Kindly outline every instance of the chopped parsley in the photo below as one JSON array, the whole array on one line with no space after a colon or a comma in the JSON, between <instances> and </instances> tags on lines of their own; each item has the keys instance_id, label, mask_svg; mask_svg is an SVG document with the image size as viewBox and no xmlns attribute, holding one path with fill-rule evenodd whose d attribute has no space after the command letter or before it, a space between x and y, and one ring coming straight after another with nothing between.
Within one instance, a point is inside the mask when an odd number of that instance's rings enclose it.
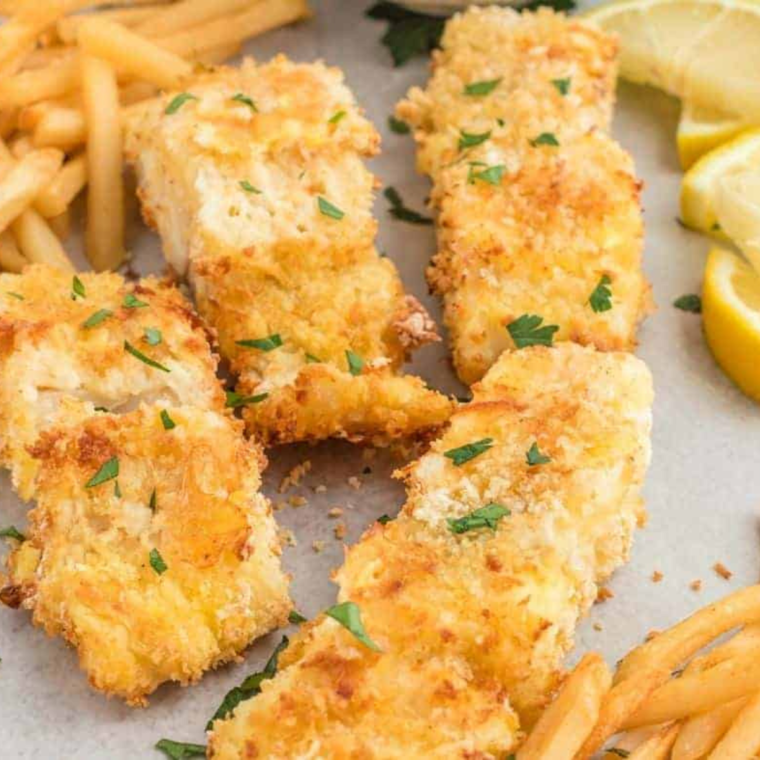
<instances>
[{"instance_id":1,"label":"chopped parsley","mask_svg":"<svg viewBox=\"0 0 760 760\"><path fill-rule=\"evenodd\" d=\"M207 731L212 729L213 724L216 720L223 719L230 715L241 702L259 694L261 690L261 682L273 678L277 671L278 659L281 652L286 649L289 644L288 636L284 636L277 646L262 670L247 677L239 686L235 687L226 694L217 710L205 726Z\"/></svg>"},{"instance_id":2,"label":"chopped parsley","mask_svg":"<svg viewBox=\"0 0 760 760\"><path fill-rule=\"evenodd\" d=\"M469 184L473 184L477 181L481 181L496 186L500 185L506 166L502 164L492 166L488 166L480 162L471 162L467 180ZM478 169L475 167L481 167L486 166L484 169Z\"/></svg>"},{"instance_id":3,"label":"chopped parsley","mask_svg":"<svg viewBox=\"0 0 760 760\"><path fill-rule=\"evenodd\" d=\"M24 301L25 300L24 296L18 293L11 291L6 291L7 295L8 295L20 301Z\"/></svg>"},{"instance_id":4,"label":"chopped parsley","mask_svg":"<svg viewBox=\"0 0 760 760\"><path fill-rule=\"evenodd\" d=\"M161 575L168 570L168 567L157 548L153 548L149 554L149 562L154 571L159 575Z\"/></svg>"},{"instance_id":5,"label":"chopped parsley","mask_svg":"<svg viewBox=\"0 0 760 760\"><path fill-rule=\"evenodd\" d=\"M345 215L343 211L331 203L323 197L319 195L318 200L318 207L321 214L328 217L339 221L343 219Z\"/></svg>"},{"instance_id":6,"label":"chopped parsley","mask_svg":"<svg viewBox=\"0 0 760 760\"><path fill-rule=\"evenodd\" d=\"M249 107L253 112L258 112L258 109L254 101L243 93L237 93L230 99L233 101L238 102Z\"/></svg>"},{"instance_id":7,"label":"chopped parsley","mask_svg":"<svg viewBox=\"0 0 760 760\"><path fill-rule=\"evenodd\" d=\"M392 187L386 187L383 194L390 204L388 212L391 216L401 221L419 225L433 225L433 219L423 215L418 212L406 207L400 195L396 189Z\"/></svg>"},{"instance_id":8,"label":"chopped parsley","mask_svg":"<svg viewBox=\"0 0 760 760\"><path fill-rule=\"evenodd\" d=\"M305 357L306 363L320 363L323 361L314 355L306 352Z\"/></svg>"},{"instance_id":9,"label":"chopped parsley","mask_svg":"<svg viewBox=\"0 0 760 760\"><path fill-rule=\"evenodd\" d=\"M549 463L552 461L550 457L540 452L537 442L534 442L526 453L526 462L528 466L535 466Z\"/></svg>"},{"instance_id":10,"label":"chopped parsley","mask_svg":"<svg viewBox=\"0 0 760 760\"><path fill-rule=\"evenodd\" d=\"M344 110L339 110L328 120L328 124L337 125L341 120L347 116L347 112Z\"/></svg>"},{"instance_id":11,"label":"chopped parsley","mask_svg":"<svg viewBox=\"0 0 760 760\"><path fill-rule=\"evenodd\" d=\"M83 299L86 298L86 290L84 285L80 279L75 275L72 280L72 289L71 296L72 300L76 300L77 296Z\"/></svg>"},{"instance_id":12,"label":"chopped parsley","mask_svg":"<svg viewBox=\"0 0 760 760\"><path fill-rule=\"evenodd\" d=\"M604 312L612 309L612 292L610 288L611 280L609 276L605 274L601 278L599 282L591 294L588 301L593 311L597 313Z\"/></svg>"},{"instance_id":13,"label":"chopped parsley","mask_svg":"<svg viewBox=\"0 0 760 760\"><path fill-rule=\"evenodd\" d=\"M199 757L206 757L206 746L198 744L179 742L165 738L156 743L155 748L162 752L171 760L186 760L186 758Z\"/></svg>"},{"instance_id":14,"label":"chopped parsley","mask_svg":"<svg viewBox=\"0 0 760 760\"><path fill-rule=\"evenodd\" d=\"M390 51L395 67L401 66L416 56L425 55L439 46L446 19L407 10L391 2L377 2L365 13L370 18L387 22L387 29L380 42Z\"/></svg>"},{"instance_id":15,"label":"chopped parsley","mask_svg":"<svg viewBox=\"0 0 760 760\"><path fill-rule=\"evenodd\" d=\"M360 610L357 604L350 601L346 601L332 607L325 611L325 614L338 622L357 638L363 645L376 652L381 652L382 650L377 644L370 639L366 632L362 623Z\"/></svg>"},{"instance_id":16,"label":"chopped parsley","mask_svg":"<svg viewBox=\"0 0 760 760\"><path fill-rule=\"evenodd\" d=\"M629 750L624 749L615 747L613 747L606 750L605 749L605 753L612 754L622 758L628 758L631 754Z\"/></svg>"},{"instance_id":17,"label":"chopped parsley","mask_svg":"<svg viewBox=\"0 0 760 760\"><path fill-rule=\"evenodd\" d=\"M356 376L361 375L365 363L363 358L351 350L345 350L345 354L348 365L349 371L352 375Z\"/></svg>"},{"instance_id":18,"label":"chopped parsley","mask_svg":"<svg viewBox=\"0 0 760 760\"><path fill-rule=\"evenodd\" d=\"M548 132L540 133L536 138L529 140L530 144L534 147L543 145L556 147L560 145L554 133Z\"/></svg>"},{"instance_id":19,"label":"chopped parsley","mask_svg":"<svg viewBox=\"0 0 760 760\"><path fill-rule=\"evenodd\" d=\"M164 430L171 430L175 428L176 424L166 409L163 409L160 413L160 417Z\"/></svg>"},{"instance_id":20,"label":"chopped parsley","mask_svg":"<svg viewBox=\"0 0 760 760\"><path fill-rule=\"evenodd\" d=\"M114 484L114 496L119 499L123 498L122 497L122 494L120 486L118 479L117 479Z\"/></svg>"},{"instance_id":21,"label":"chopped parsley","mask_svg":"<svg viewBox=\"0 0 760 760\"><path fill-rule=\"evenodd\" d=\"M308 619L302 615L296 610L291 610L288 616L288 620L290 624L299 625L308 621Z\"/></svg>"},{"instance_id":22,"label":"chopped parsley","mask_svg":"<svg viewBox=\"0 0 760 760\"><path fill-rule=\"evenodd\" d=\"M117 478L119 474L119 462L118 457L113 456L103 464L91 479L85 485L86 488L92 488Z\"/></svg>"},{"instance_id":23,"label":"chopped parsley","mask_svg":"<svg viewBox=\"0 0 760 760\"><path fill-rule=\"evenodd\" d=\"M378 518L376 522L377 522L382 525L385 525L394 519L385 513Z\"/></svg>"},{"instance_id":24,"label":"chopped parsley","mask_svg":"<svg viewBox=\"0 0 760 760\"><path fill-rule=\"evenodd\" d=\"M126 293L123 299L122 306L125 308L130 309L145 308L149 306L148 302L143 301L138 298L132 293Z\"/></svg>"},{"instance_id":25,"label":"chopped parsley","mask_svg":"<svg viewBox=\"0 0 760 760\"><path fill-rule=\"evenodd\" d=\"M488 140L491 136L492 132L491 130L483 133L469 133L464 130L460 131L460 136L458 146L459 151L473 148L482 144Z\"/></svg>"},{"instance_id":26,"label":"chopped parsley","mask_svg":"<svg viewBox=\"0 0 760 760\"><path fill-rule=\"evenodd\" d=\"M507 325L507 329L517 348L521 349L529 346L538 345L553 346L553 336L560 328L556 325L546 325L542 326L543 320L542 316L536 315L525 314Z\"/></svg>"},{"instance_id":27,"label":"chopped parsley","mask_svg":"<svg viewBox=\"0 0 760 760\"><path fill-rule=\"evenodd\" d=\"M487 505L477 509L460 518L448 518L447 521L449 528L454 534L461 534L473 530L484 528L488 528L495 532L498 523L502 518L511 514L509 509L497 503L490 503Z\"/></svg>"},{"instance_id":28,"label":"chopped parsley","mask_svg":"<svg viewBox=\"0 0 760 760\"><path fill-rule=\"evenodd\" d=\"M444 452L444 456L451 460L455 466L461 466L489 450L493 444L493 438L485 438Z\"/></svg>"},{"instance_id":29,"label":"chopped parsley","mask_svg":"<svg viewBox=\"0 0 760 760\"><path fill-rule=\"evenodd\" d=\"M702 312L702 298L697 294L686 294L678 298L673 302L673 306L683 311L698 314Z\"/></svg>"},{"instance_id":30,"label":"chopped parsley","mask_svg":"<svg viewBox=\"0 0 760 760\"><path fill-rule=\"evenodd\" d=\"M144 330L144 339L149 345L154 346L159 345L162 341L162 335L161 331L156 328L149 327Z\"/></svg>"},{"instance_id":31,"label":"chopped parsley","mask_svg":"<svg viewBox=\"0 0 760 760\"><path fill-rule=\"evenodd\" d=\"M81 324L81 327L85 329L91 329L99 325L112 316L113 312L108 309L100 309L96 311Z\"/></svg>"},{"instance_id":32,"label":"chopped parsley","mask_svg":"<svg viewBox=\"0 0 760 760\"><path fill-rule=\"evenodd\" d=\"M155 512L157 508L157 492L155 488L151 492L148 505L151 511Z\"/></svg>"},{"instance_id":33,"label":"chopped parsley","mask_svg":"<svg viewBox=\"0 0 760 760\"><path fill-rule=\"evenodd\" d=\"M263 338L248 339L236 341L236 345L246 348L253 348L268 352L282 346L283 342L280 335L275 333Z\"/></svg>"},{"instance_id":34,"label":"chopped parsley","mask_svg":"<svg viewBox=\"0 0 760 760\"><path fill-rule=\"evenodd\" d=\"M237 408L253 404L257 404L265 400L270 395L267 393L263 393L255 395L247 396L238 393L234 391L226 391L226 407L231 408Z\"/></svg>"},{"instance_id":35,"label":"chopped parsley","mask_svg":"<svg viewBox=\"0 0 760 760\"><path fill-rule=\"evenodd\" d=\"M20 532L15 526L12 525L7 527L0 530L0 538L10 538L20 542L26 541L25 535Z\"/></svg>"},{"instance_id":36,"label":"chopped parsley","mask_svg":"<svg viewBox=\"0 0 760 760\"><path fill-rule=\"evenodd\" d=\"M253 194L262 194L262 191L254 186L247 180L241 180L239 183L240 186L245 192Z\"/></svg>"},{"instance_id":37,"label":"chopped parsley","mask_svg":"<svg viewBox=\"0 0 760 760\"><path fill-rule=\"evenodd\" d=\"M147 365L167 373L172 372L169 368L154 360L144 354L125 340L124 343L124 350Z\"/></svg>"},{"instance_id":38,"label":"chopped parsley","mask_svg":"<svg viewBox=\"0 0 760 760\"><path fill-rule=\"evenodd\" d=\"M397 118L393 115L388 117L388 125L391 131L396 134L402 135L409 134L411 130L409 125L402 120Z\"/></svg>"},{"instance_id":39,"label":"chopped parsley","mask_svg":"<svg viewBox=\"0 0 760 760\"><path fill-rule=\"evenodd\" d=\"M165 110L166 115L170 115L175 114L183 105L189 101L199 99L194 95L186 91L175 96L170 102Z\"/></svg>"},{"instance_id":40,"label":"chopped parsley","mask_svg":"<svg viewBox=\"0 0 760 760\"><path fill-rule=\"evenodd\" d=\"M560 78L551 80L552 84L563 97L569 93L571 84L571 78Z\"/></svg>"},{"instance_id":41,"label":"chopped parsley","mask_svg":"<svg viewBox=\"0 0 760 760\"><path fill-rule=\"evenodd\" d=\"M496 78L498 79L480 81L469 84L464 87L463 94L470 96L485 96L489 94L502 82L502 78Z\"/></svg>"}]
</instances>

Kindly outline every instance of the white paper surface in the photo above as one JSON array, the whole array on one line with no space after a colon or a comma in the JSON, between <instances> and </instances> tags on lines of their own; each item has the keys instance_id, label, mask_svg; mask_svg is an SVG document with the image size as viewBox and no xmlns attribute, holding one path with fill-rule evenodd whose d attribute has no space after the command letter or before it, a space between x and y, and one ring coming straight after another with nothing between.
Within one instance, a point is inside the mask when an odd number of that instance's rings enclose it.
<instances>
[{"instance_id":1,"label":"white paper surface","mask_svg":"<svg viewBox=\"0 0 760 760\"><path fill-rule=\"evenodd\" d=\"M743 396L719 371L704 344L699 317L676 310L670 304L679 295L699 291L709 241L677 225L680 172L674 146L679 103L655 91L621 85L614 134L634 156L643 181L647 231L645 265L659 309L640 329L640 353L654 373L656 393L653 461L646 489L650 524L638 534L632 562L616 574L610 586L616 596L595 608L578 633L578 652L597 648L613 663L651 629L665 627L713 599L758 580L760 565L760 407ZM281 635L275 633L251 647L243 663L206 675L198 685L185 689L172 685L159 689L145 710L134 710L94 692L79 669L74 651L30 625L28 613L2 608L0 616L0 756L16 758L159 758L152 747L160 737L204 743L204 726L227 690L261 667ZM276 501L303 494L309 505L277 511L278 522L294 532L299 545L285 550L284 562L294 577L293 594L300 611L310 617L334 602L335 592L328 573L341 562L342 546L332 533L338 521L346 522L351 543L372 520L384 513L395 514L403 500L403 489L389 478L393 468L405 462L384 452L366 462L361 450L346 444L329 442L315 447L300 446L271 450L265 490ZM430 185L415 173L412 137L393 135L387 128L387 116L409 86L426 80L426 62L421 59L395 70L379 41L385 26L362 17L369 2L314 0L316 16L311 22L254 40L247 50L261 60L281 51L300 61L321 58L344 69L350 86L384 135L383 154L372 165L384 184L395 186L409 205L421 210ZM381 224L379 246L397 263L408 290L422 300L440 324L440 304L428 296L423 272L434 249L433 228L412 226L389 218L381 196L376 208ZM463 392L451 369L445 343L420 350L410 368L443 391ZM142 226L135 210L130 242L140 272L162 270L158 238ZM26 510L11 493L6 476L0 480L0 525L14 523L23 530ZM301 486L281 496L275 491L285 471L307 458L313 467ZM730 582L717 577L711 567L720 560L735 573ZM328 510L338 505L345 510L341 520L328 518ZM695 578L704 581L701 594L688 588ZM649 580L655 569L665 574L659 585ZM324 541L324 551L318 554L311 548L314 540ZM363 484L359 491L346 483L353 475ZM328 487L326 493L313 493L319 483Z\"/></svg>"}]
</instances>

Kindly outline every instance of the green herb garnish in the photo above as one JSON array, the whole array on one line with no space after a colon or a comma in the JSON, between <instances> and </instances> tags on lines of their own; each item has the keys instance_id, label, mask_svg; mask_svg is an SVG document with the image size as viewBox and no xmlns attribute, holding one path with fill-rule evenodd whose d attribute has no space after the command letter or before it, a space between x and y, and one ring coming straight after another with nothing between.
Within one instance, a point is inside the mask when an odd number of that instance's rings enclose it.
<instances>
[{"instance_id":1,"label":"green herb garnish","mask_svg":"<svg viewBox=\"0 0 760 760\"><path fill-rule=\"evenodd\" d=\"M411 130L409 125L402 120L397 118L393 115L388 117L388 125L391 131L397 134L402 135L409 134Z\"/></svg>"},{"instance_id":2,"label":"green herb garnish","mask_svg":"<svg viewBox=\"0 0 760 760\"><path fill-rule=\"evenodd\" d=\"M564 78L554 79L550 81L562 96L565 96L570 92L571 80L568 76L568 78Z\"/></svg>"},{"instance_id":3,"label":"green herb garnish","mask_svg":"<svg viewBox=\"0 0 760 760\"><path fill-rule=\"evenodd\" d=\"M106 309L100 309L95 312L82 323L81 327L85 329L91 329L99 325L113 315L113 311Z\"/></svg>"},{"instance_id":4,"label":"green herb garnish","mask_svg":"<svg viewBox=\"0 0 760 760\"><path fill-rule=\"evenodd\" d=\"M163 409L160 413L160 417L164 430L171 430L175 428L176 424L166 409Z\"/></svg>"},{"instance_id":5,"label":"green herb garnish","mask_svg":"<svg viewBox=\"0 0 760 760\"><path fill-rule=\"evenodd\" d=\"M314 355L306 352L305 357L306 363L320 363L323 361Z\"/></svg>"},{"instance_id":6,"label":"green herb garnish","mask_svg":"<svg viewBox=\"0 0 760 760\"><path fill-rule=\"evenodd\" d=\"M507 508L495 503L491 503L483 507L477 509L460 518L448 518L447 522L451 531L456 534L461 534L473 530L484 528L489 528L494 532L500 519L511 514L511 511Z\"/></svg>"},{"instance_id":7,"label":"green herb garnish","mask_svg":"<svg viewBox=\"0 0 760 760\"><path fill-rule=\"evenodd\" d=\"M119 461L117 457L113 456L103 464L91 479L85 485L86 488L92 488L118 477L119 473Z\"/></svg>"},{"instance_id":8,"label":"green herb garnish","mask_svg":"<svg viewBox=\"0 0 760 760\"><path fill-rule=\"evenodd\" d=\"M158 575L162 575L168 568L159 551L154 547L149 554L149 558L150 564L153 569Z\"/></svg>"},{"instance_id":9,"label":"green herb garnish","mask_svg":"<svg viewBox=\"0 0 760 760\"><path fill-rule=\"evenodd\" d=\"M275 333L263 338L248 339L236 341L236 345L246 348L253 348L268 352L282 346L283 342L280 335Z\"/></svg>"},{"instance_id":10,"label":"green herb garnish","mask_svg":"<svg viewBox=\"0 0 760 760\"><path fill-rule=\"evenodd\" d=\"M11 291L6 291L7 295L8 295L20 301L24 301L25 300L24 296L18 293Z\"/></svg>"},{"instance_id":11,"label":"green herb garnish","mask_svg":"<svg viewBox=\"0 0 760 760\"><path fill-rule=\"evenodd\" d=\"M148 506L152 512L155 512L157 507L157 492L155 488L154 488L151 493Z\"/></svg>"},{"instance_id":12,"label":"green herb garnish","mask_svg":"<svg viewBox=\"0 0 760 760\"><path fill-rule=\"evenodd\" d=\"M199 100L196 96L187 92L183 92L173 98L165 110L166 115L170 115L175 114L185 103L191 100Z\"/></svg>"},{"instance_id":13,"label":"green herb garnish","mask_svg":"<svg viewBox=\"0 0 760 760\"><path fill-rule=\"evenodd\" d=\"M258 109L254 101L249 97L242 93L237 93L230 99L243 104L249 107L253 112L258 112Z\"/></svg>"},{"instance_id":14,"label":"green herb garnish","mask_svg":"<svg viewBox=\"0 0 760 760\"><path fill-rule=\"evenodd\" d=\"M119 499L123 498L122 497L122 494L120 486L118 479L117 479L114 484L114 496Z\"/></svg>"},{"instance_id":15,"label":"green herb garnish","mask_svg":"<svg viewBox=\"0 0 760 760\"><path fill-rule=\"evenodd\" d=\"M556 147L559 146L559 142L554 134L549 132L545 132L528 141L534 147L543 145Z\"/></svg>"},{"instance_id":16,"label":"green herb garnish","mask_svg":"<svg viewBox=\"0 0 760 760\"><path fill-rule=\"evenodd\" d=\"M152 346L158 346L162 341L162 334L160 330L153 328L147 327L144 332L144 338L147 343Z\"/></svg>"},{"instance_id":17,"label":"green herb garnish","mask_svg":"<svg viewBox=\"0 0 760 760\"><path fill-rule=\"evenodd\" d=\"M163 365L147 356L133 346L128 341L124 341L124 349L133 356L149 366L168 373L172 371Z\"/></svg>"},{"instance_id":18,"label":"green herb garnish","mask_svg":"<svg viewBox=\"0 0 760 760\"><path fill-rule=\"evenodd\" d=\"M599 282L591 294L588 301L593 311L598 313L607 311L612 309L612 292L610 288L611 280L609 276L605 274L601 278Z\"/></svg>"},{"instance_id":19,"label":"green herb garnish","mask_svg":"<svg viewBox=\"0 0 760 760\"><path fill-rule=\"evenodd\" d=\"M433 219L423 215L418 212L406 207L400 195L396 189L392 187L386 187L383 194L390 203L389 214L395 218L412 224L425 225L433 225Z\"/></svg>"},{"instance_id":20,"label":"green herb garnish","mask_svg":"<svg viewBox=\"0 0 760 760\"><path fill-rule=\"evenodd\" d=\"M506 166L502 164L491 166L481 170L476 170L476 166L483 166L482 162L472 162L468 174L468 183L473 184L479 180L495 186L500 185Z\"/></svg>"},{"instance_id":21,"label":"green herb garnish","mask_svg":"<svg viewBox=\"0 0 760 760\"><path fill-rule=\"evenodd\" d=\"M179 742L167 739L162 739L156 743L155 748L159 750L172 760L183 760L194 757L206 757L206 746L198 744Z\"/></svg>"},{"instance_id":22,"label":"green herb garnish","mask_svg":"<svg viewBox=\"0 0 760 760\"><path fill-rule=\"evenodd\" d=\"M514 321L507 325L507 329L514 342L516 347L521 349L530 346L536 345L553 346L553 335L560 329L555 325L549 325L541 326L543 322L543 318L537 315L524 314Z\"/></svg>"},{"instance_id":23,"label":"green herb garnish","mask_svg":"<svg viewBox=\"0 0 760 760\"><path fill-rule=\"evenodd\" d=\"M534 442L526 453L526 461L528 466L535 466L549 463L552 461L550 457L541 453L538 446L537 442Z\"/></svg>"},{"instance_id":24,"label":"green herb garnish","mask_svg":"<svg viewBox=\"0 0 760 760\"><path fill-rule=\"evenodd\" d=\"M86 298L86 290L84 285L78 276L74 276L72 280L72 289L71 296L72 300L76 300L77 296L83 299Z\"/></svg>"},{"instance_id":25,"label":"green herb garnish","mask_svg":"<svg viewBox=\"0 0 760 760\"><path fill-rule=\"evenodd\" d=\"M376 522L377 522L382 525L385 525L394 519L385 513L378 518Z\"/></svg>"},{"instance_id":26,"label":"green herb garnish","mask_svg":"<svg viewBox=\"0 0 760 760\"><path fill-rule=\"evenodd\" d=\"M26 541L25 535L20 532L15 526L12 525L7 527L0 530L0 538L10 538L20 542Z\"/></svg>"},{"instance_id":27,"label":"green herb garnish","mask_svg":"<svg viewBox=\"0 0 760 760\"><path fill-rule=\"evenodd\" d=\"M459 151L476 147L484 143L491 137L492 131L490 130L483 133L469 133L465 131L461 131L458 146Z\"/></svg>"},{"instance_id":28,"label":"green herb garnish","mask_svg":"<svg viewBox=\"0 0 760 760\"><path fill-rule=\"evenodd\" d=\"M126 293L123 299L122 306L125 308L130 309L145 308L149 306L148 302L143 301L138 298L132 293Z\"/></svg>"},{"instance_id":29,"label":"green herb garnish","mask_svg":"<svg viewBox=\"0 0 760 760\"><path fill-rule=\"evenodd\" d=\"M451 460L455 466L461 466L490 449L493 444L493 438L485 438L444 452L444 456Z\"/></svg>"},{"instance_id":30,"label":"green herb garnish","mask_svg":"<svg viewBox=\"0 0 760 760\"><path fill-rule=\"evenodd\" d=\"M299 625L308 621L308 619L295 610L291 610L288 616L289 623L295 625Z\"/></svg>"},{"instance_id":31,"label":"green herb garnish","mask_svg":"<svg viewBox=\"0 0 760 760\"><path fill-rule=\"evenodd\" d=\"M407 10L394 3L388 2L376 2L366 13L371 19L386 21L389 25L380 42L389 49L395 66L399 67L417 55L425 55L438 46L445 26L445 19Z\"/></svg>"},{"instance_id":32,"label":"green herb garnish","mask_svg":"<svg viewBox=\"0 0 760 760\"><path fill-rule=\"evenodd\" d=\"M354 602L348 601L336 605L325 611L325 614L338 622L356 637L359 641L370 649L376 652L382 652L381 648L369 638L363 626L359 607Z\"/></svg>"},{"instance_id":33,"label":"green herb garnish","mask_svg":"<svg viewBox=\"0 0 760 760\"><path fill-rule=\"evenodd\" d=\"M241 180L239 183L240 187L245 191L252 194L262 194L262 191L254 186L247 180Z\"/></svg>"},{"instance_id":34,"label":"green herb garnish","mask_svg":"<svg viewBox=\"0 0 760 760\"><path fill-rule=\"evenodd\" d=\"M681 310L692 313L698 314L702 312L702 300L700 296L696 294L687 294L677 298L672 305Z\"/></svg>"},{"instance_id":35,"label":"green herb garnish","mask_svg":"<svg viewBox=\"0 0 760 760\"><path fill-rule=\"evenodd\" d=\"M349 371L352 375L356 376L361 375L365 363L363 358L351 350L346 350L345 355L347 360Z\"/></svg>"},{"instance_id":36,"label":"green herb garnish","mask_svg":"<svg viewBox=\"0 0 760 760\"><path fill-rule=\"evenodd\" d=\"M347 112L344 110L338 110L328 121L328 123L334 125L338 124L343 118L347 116Z\"/></svg>"},{"instance_id":37,"label":"green herb garnish","mask_svg":"<svg viewBox=\"0 0 760 760\"><path fill-rule=\"evenodd\" d=\"M318 207L321 214L328 217L339 221L343 219L345 215L343 211L321 196L318 196Z\"/></svg>"},{"instance_id":38,"label":"green herb garnish","mask_svg":"<svg viewBox=\"0 0 760 760\"><path fill-rule=\"evenodd\" d=\"M246 396L233 391L226 391L226 407L231 408L237 408L253 404L257 404L265 400L269 395L268 393Z\"/></svg>"},{"instance_id":39,"label":"green herb garnish","mask_svg":"<svg viewBox=\"0 0 760 760\"><path fill-rule=\"evenodd\" d=\"M464 87L463 94L470 96L484 96L489 94L502 82L502 78L496 78L498 79L480 81L469 84Z\"/></svg>"}]
</instances>

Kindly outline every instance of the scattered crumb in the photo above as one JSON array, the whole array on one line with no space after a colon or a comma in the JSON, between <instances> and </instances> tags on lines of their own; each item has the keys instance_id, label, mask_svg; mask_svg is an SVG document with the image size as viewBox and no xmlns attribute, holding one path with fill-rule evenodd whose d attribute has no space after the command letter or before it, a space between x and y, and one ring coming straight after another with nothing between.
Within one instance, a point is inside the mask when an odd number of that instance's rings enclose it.
<instances>
[{"instance_id":1,"label":"scattered crumb","mask_svg":"<svg viewBox=\"0 0 760 760\"><path fill-rule=\"evenodd\" d=\"M648 642L660 635L660 631L656 629L652 629L646 634L645 641Z\"/></svg>"},{"instance_id":2,"label":"scattered crumb","mask_svg":"<svg viewBox=\"0 0 760 760\"><path fill-rule=\"evenodd\" d=\"M287 506L286 502L279 501L277 502L273 502L272 507L275 512L279 511L283 509Z\"/></svg>"},{"instance_id":3,"label":"scattered crumb","mask_svg":"<svg viewBox=\"0 0 760 760\"><path fill-rule=\"evenodd\" d=\"M362 452L362 457L364 461L372 461L375 457L377 453L377 450L373 448L364 448Z\"/></svg>"},{"instance_id":4,"label":"scattered crumb","mask_svg":"<svg viewBox=\"0 0 760 760\"><path fill-rule=\"evenodd\" d=\"M594 630L599 632L603 631L603 627L601 623L600 622L596 622L592 625Z\"/></svg>"},{"instance_id":5,"label":"scattered crumb","mask_svg":"<svg viewBox=\"0 0 760 760\"><path fill-rule=\"evenodd\" d=\"M701 590L702 586L702 582L700 579L696 579L689 584L690 589L696 592L702 591Z\"/></svg>"},{"instance_id":6,"label":"scattered crumb","mask_svg":"<svg viewBox=\"0 0 760 760\"><path fill-rule=\"evenodd\" d=\"M304 460L303 462L293 467L281 482L278 488L279 493L283 493L291 487L299 485L303 477L311 470L312 464L310 460Z\"/></svg>"},{"instance_id":7,"label":"scattered crumb","mask_svg":"<svg viewBox=\"0 0 760 760\"><path fill-rule=\"evenodd\" d=\"M312 543L312 548L315 553L320 553L324 550L325 546L325 542L321 540L314 540Z\"/></svg>"},{"instance_id":8,"label":"scattered crumb","mask_svg":"<svg viewBox=\"0 0 760 760\"><path fill-rule=\"evenodd\" d=\"M313 489L315 493L319 493L319 494L327 492L327 486L323 484L319 484Z\"/></svg>"},{"instance_id":9,"label":"scattered crumb","mask_svg":"<svg viewBox=\"0 0 760 760\"><path fill-rule=\"evenodd\" d=\"M336 539L341 540L345 537L347 533L347 529L345 523L340 522L334 528L334 534Z\"/></svg>"},{"instance_id":10,"label":"scattered crumb","mask_svg":"<svg viewBox=\"0 0 760 760\"><path fill-rule=\"evenodd\" d=\"M291 530L287 528L280 528L278 532L280 542L282 546L297 547L297 542L295 536Z\"/></svg>"},{"instance_id":11,"label":"scattered crumb","mask_svg":"<svg viewBox=\"0 0 760 760\"><path fill-rule=\"evenodd\" d=\"M598 603L602 603L610 599L614 598L614 592L607 587L600 587L598 591L596 600Z\"/></svg>"},{"instance_id":12,"label":"scattered crumb","mask_svg":"<svg viewBox=\"0 0 760 760\"><path fill-rule=\"evenodd\" d=\"M363 476L364 475L368 475L372 474L372 468L368 466L365 466L362 471Z\"/></svg>"},{"instance_id":13,"label":"scattered crumb","mask_svg":"<svg viewBox=\"0 0 760 760\"><path fill-rule=\"evenodd\" d=\"M307 505L307 500L304 496L296 496L289 497L288 502L292 507L297 508Z\"/></svg>"},{"instance_id":14,"label":"scattered crumb","mask_svg":"<svg viewBox=\"0 0 760 760\"><path fill-rule=\"evenodd\" d=\"M723 563L717 562L713 567L714 572L724 579L729 580L733 577L733 572L728 569Z\"/></svg>"},{"instance_id":15,"label":"scattered crumb","mask_svg":"<svg viewBox=\"0 0 760 760\"><path fill-rule=\"evenodd\" d=\"M363 484L359 478L355 476L350 476L347 480L348 485L352 488L356 490L360 490Z\"/></svg>"},{"instance_id":16,"label":"scattered crumb","mask_svg":"<svg viewBox=\"0 0 760 760\"><path fill-rule=\"evenodd\" d=\"M341 517L343 514L342 508L338 507L332 507L328 512L328 517L333 518Z\"/></svg>"},{"instance_id":17,"label":"scattered crumb","mask_svg":"<svg viewBox=\"0 0 760 760\"><path fill-rule=\"evenodd\" d=\"M651 579L653 583L659 583L663 580L664 576L662 572L658 570L655 570L652 574Z\"/></svg>"}]
</instances>

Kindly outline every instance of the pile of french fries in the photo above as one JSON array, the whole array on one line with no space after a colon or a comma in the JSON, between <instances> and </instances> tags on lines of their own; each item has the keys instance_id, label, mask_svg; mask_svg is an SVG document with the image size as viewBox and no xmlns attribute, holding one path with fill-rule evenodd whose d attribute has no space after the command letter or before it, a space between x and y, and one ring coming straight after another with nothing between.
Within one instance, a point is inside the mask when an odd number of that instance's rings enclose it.
<instances>
[{"instance_id":1,"label":"pile of french fries","mask_svg":"<svg viewBox=\"0 0 760 760\"><path fill-rule=\"evenodd\" d=\"M603 659L597 654L587 654L567 679L517 754L517 760L585 760L602 751L605 758L623 757L633 760L750 760L760 756L760 585L745 588L701 610L669 630L651 636L647 642L630 652L620 663L613 677ZM730 631L736 631L732 637L715 643Z\"/></svg>"},{"instance_id":2,"label":"pile of french fries","mask_svg":"<svg viewBox=\"0 0 760 760\"><path fill-rule=\"evenodd\" d=\"M74 268L63 247L70 227L70 208L74 200L87 188L86 255L95 270L114 269L124 261L124 196L121 122L124 109L163 90L179 89L199 68L220 63L239 53L245 41L269 30L302 19L310 14L305 0L67 0L0 0L0 16L7 17L0 26L0 269L17 272L30 262L43 262L66 269Z\"/></svg>"}]
</instances>

